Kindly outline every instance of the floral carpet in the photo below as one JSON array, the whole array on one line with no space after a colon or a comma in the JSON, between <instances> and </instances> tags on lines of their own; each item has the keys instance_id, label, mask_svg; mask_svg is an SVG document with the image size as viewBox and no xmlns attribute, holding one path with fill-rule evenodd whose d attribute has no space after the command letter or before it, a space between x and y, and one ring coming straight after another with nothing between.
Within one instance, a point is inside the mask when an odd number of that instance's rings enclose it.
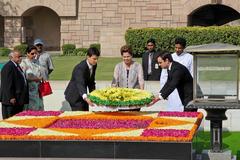
<instances>
[{"instance_id":1,"label":"floral carpet","mask_svg":"<svg viewBox=\"0 0 240 160\"><path fill-rule=\"evenodd\" d=\"M8 119L0 121L0 140L85 140L124 141L155 141L159 142L163 141L186 142L192 141L193 137L197 130L204 115L200 112L89 112L77 111L71 112L67 111L63 112L59 111L24 111Z\"/></svg>"}]
</instances>

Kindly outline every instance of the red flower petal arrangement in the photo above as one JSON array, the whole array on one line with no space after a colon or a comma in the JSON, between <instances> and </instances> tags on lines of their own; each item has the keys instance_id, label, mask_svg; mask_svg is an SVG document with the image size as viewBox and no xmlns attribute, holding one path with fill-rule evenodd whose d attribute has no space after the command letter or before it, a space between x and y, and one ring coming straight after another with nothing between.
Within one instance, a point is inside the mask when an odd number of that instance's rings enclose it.
<instances>
[{"instance_id":1,"label":"red flower petal arrangement","mask_svg":"<svg viewBox=\"0 0 240 160\"><path fill-rule=\"evenodd\" d=\"M8 119L0 121L0 140L103 140L134 141L158 141L156 142L167 141L184 142L191 141L199 126L203 117L202 112L123 112L87 112L77 111L73 112L47 111L24 111Z\"/></svg>"}]
</instances>

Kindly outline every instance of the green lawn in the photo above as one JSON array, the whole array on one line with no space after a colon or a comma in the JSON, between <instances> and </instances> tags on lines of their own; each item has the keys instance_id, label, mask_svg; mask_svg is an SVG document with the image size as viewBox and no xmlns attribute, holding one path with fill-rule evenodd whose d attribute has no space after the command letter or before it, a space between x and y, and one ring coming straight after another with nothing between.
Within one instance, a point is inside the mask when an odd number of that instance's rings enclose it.
<instances>
[{"instance_id":1,"label":"green lawn","mask_svg":"<svg viewBox=\"0 0 240 160\"><path fill-rule=\"evenodd\" d=\"M50 79L53 80L70 80L72 71L75 65L79 63L80 61L84 59L84 57L74 56L53 56L52 59L53 59L54 67L55 67L54 70L50 76Z\"/></svg>"},{"instance_id":2,"label":"green lawn","mask_svg":"<svg viewBox=\"0 0 240 160\"><path fill-rule=\"evenodd\" d=\"M3 62L8 61L8 57L6 57L0 56L0 63Z\"/></svg>"},{"instance_id":3,"label":"green lawn","mask_svg":"<svg viewBox=\"0 0 240 160\"><path fill-rule=\"evenodd\" d=\"M74 68L74 66L78 64L81 60L85 59L85 57L73 56L53 56L53 61L55 68L55 69L51 75L50 74L50 79L53 80L70 80L73 68ZM113 73L115 65L123 60L119 57L100 57L98 61L98 67L96 73L96 80L112 80ZM141 61L141 58L137 58L136 61Z\"/></svg>"},{"instance_id":4,"label":"green lawn","mask_svg":"<svg viewBox=\"0 0 240 160\"><path fill-rule=\"evenodd\" d=\"M227 149L231 150L233 155L235 155L240 154L239 151L240 153L240 132L223 132L223 149ZM199 132L198 132L193 141L193 148L196 149L197 153L201 153L203 149L210 149L210 132L205 132L201 131Z\"/></svg>"},{"instance_id":5,"label":"green lawn","mask_svg":"<svg viewBox=\"0 0 240 160\"><path fill-rule=\"evenodd\" d=\"M54 56L52 57L55 68L50 77L51 80L70 80L73 68L76 65L81 61L87 57L71 56ZM123 60L119 57L100 57L98 63L98 67L96 73L96 80L112 80L113 73L115 65ZM5 62L9 59L6 57L0 57L0 64L1 62ZM141 61L141 58L138 58L134 60Z\"/></svg>"},{"instance_id":6,"label":"green lawn","mask_svg":"<svg viewBox=\"0 0 240 160\"><path fill-rule=\"evenodd\" d=\"M51 81L52 80L69 80L71 76L72 71L75 65L77 65L81 60L85 59L85 57L73 56L52 56L55 69L53 72L50 76ZM231 60L225 59L221 59L215 62L216 61L210 61L207 59L203 59L199 62L202 64L198 67L204 67L205 65L210 66L213 64L213 66L225 67L229 65L230 65L231 69L229 72L229 70L223 71L200 71L201 77L200 81L211 80L233 80L232 76L233 77L235 76L236 72L233 68L235 68L234 63L231 63ZM98 62L98 66L96 74L96 80L112 80L113 72L114 70L114 66L118 63L122 61L120 57L100 57ZM0 63L8 60L8 57L0 57ZM135 60L141 63L141 58L135 58Z\"/></svg>"}]
</instances>

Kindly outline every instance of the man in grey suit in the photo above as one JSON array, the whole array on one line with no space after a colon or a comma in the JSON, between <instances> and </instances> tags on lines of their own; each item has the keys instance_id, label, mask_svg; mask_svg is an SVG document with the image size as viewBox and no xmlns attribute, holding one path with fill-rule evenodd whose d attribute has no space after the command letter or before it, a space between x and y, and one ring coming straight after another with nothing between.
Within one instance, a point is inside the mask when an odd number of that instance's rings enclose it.
<instances>
[{"instance_id":1,"label":"man in grey suit","mask_svg":"<svg viewBox=\"0 0 240 160\"><path fill-rule=\"evenodd\" d=\"M88 111L89 109L89 105L93 105L91 101L87 97L87 87L89 91L90 92L94 90L95 90L95 73L97 66L98 57L100 56L100 53L97 48L93 47L88 49L87 54L87 58L79 63L79 64L75 66L74 70L73 70L71 79L64 93L65 94L65 98L69 103L72 109L72 111Z\"/></svg>"},{"instance_id":2,"label":"man in grey suit","mask_svg":"<svg viewBox=\"0 0 240 160\"><path fill-rule=\"evenodd\" d=\"M176 88L179 94L179 96L181 100L184 107L192 100L193 100L193 79L188 69L183 65L177 62L173 61L173 59L170 53L164 53L164 54L159 57L161 58L158 58L159 66L160 64L161 68L167 69L168 73L168 76L167 81L163 87L160 91L159 95L159 99L167 99L168 97L174 90ZM184 111L197 111L194 109L190 109L184 108Z\"/></svg>"}]
</instances>

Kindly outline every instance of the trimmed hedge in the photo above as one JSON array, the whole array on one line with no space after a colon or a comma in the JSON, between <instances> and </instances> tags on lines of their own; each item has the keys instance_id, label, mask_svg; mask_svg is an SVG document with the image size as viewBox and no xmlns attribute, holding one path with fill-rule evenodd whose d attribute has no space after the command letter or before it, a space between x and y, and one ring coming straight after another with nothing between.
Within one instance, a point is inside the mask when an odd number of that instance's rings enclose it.
<instances>
[{"instance_id":1,"label":"trimmed hedge","mask_svg":"<svg viewBox=\"0 0 240 160\"><path fill-rule=\"evenodd\" d=\"M73 55L80 56L86 56L87 54L87 50L89 49L85 48L77 48L73 51Z\"/></svg>"},{"instance_id":2,"label":"trimmed hedge","mask_svg":"<svg viewBox=\"0 0 240 160\"><path fill-rule=\"evenodd\" d=\"M94 43L89 45L91 46L89 47L94 47L98 49L100 53L101 51L101 44L99 43Z\"/></svg>"},{"instance_id":3,"label":"trimmed hedge","mask_svg":"<svg viewBox=\"0 0 240 160\"><path fill-rule=\"evenodd\" d=\"M62 51L64 56L86 56L87 54L87 52L88 48L76 48L76 45L74 44L65 44L63 45L62 46ZM101 45L98 43L93 43L95 44L90 44L90 47L96 47L100 52Z\"/></svg>"},{"instance_id":4,"label":"trimmed hedge","mask_svg":"<svg viewBox=\"0 0 240 160\"><path fill-rule=\"evenodd\" d=\"M75 48L76 50L76 45L74 44L66 44L62 45L63 56L64 55L73 55Z\"/></svg>"},{"instance_id":5,"label":"trimmed hedge","mask_svg":"<svg viewBox=\"0 0 240 160\"><path fill-rule=\"evenodd\" d=\"M0 47L0 56L8 56L11 51L9 48L4 47Z\"/></svg>"},{"instance_id":6,"label":"trimmed hedge","mask_svg":"<svg viewBox=\"0 0 240 160\"><path fill-rule=\"evenodd\" d=\"M132 46L134 56L138 57L142 56L142 54L145 50L146 43L148 39L153 38L156 40L156 45L158 49L165 50L172 52L174 51L174 41L176 37L184 37L187 41L187 46L190 45L196 45L208 43L218 42L227 43L235 45L240 45L240 26L224 26L218 27L220 26L216 27L192 27L170 28L155 28L133 29L129 29L126 31L125 38L127 44Z\"/></svg>"},{"instance_id":7,"label":"trimmed hedge","mask_svg":"<svg viewBox=\"0 0 240 160\"><path fill-rule=\"evenodd\" d=\"M14 50L20 51L19 52L23 55L27 54L26 53L26 52L28 45L26 44L21 44L16 46L15 45Z\"/></svg>"}]
</instances>

